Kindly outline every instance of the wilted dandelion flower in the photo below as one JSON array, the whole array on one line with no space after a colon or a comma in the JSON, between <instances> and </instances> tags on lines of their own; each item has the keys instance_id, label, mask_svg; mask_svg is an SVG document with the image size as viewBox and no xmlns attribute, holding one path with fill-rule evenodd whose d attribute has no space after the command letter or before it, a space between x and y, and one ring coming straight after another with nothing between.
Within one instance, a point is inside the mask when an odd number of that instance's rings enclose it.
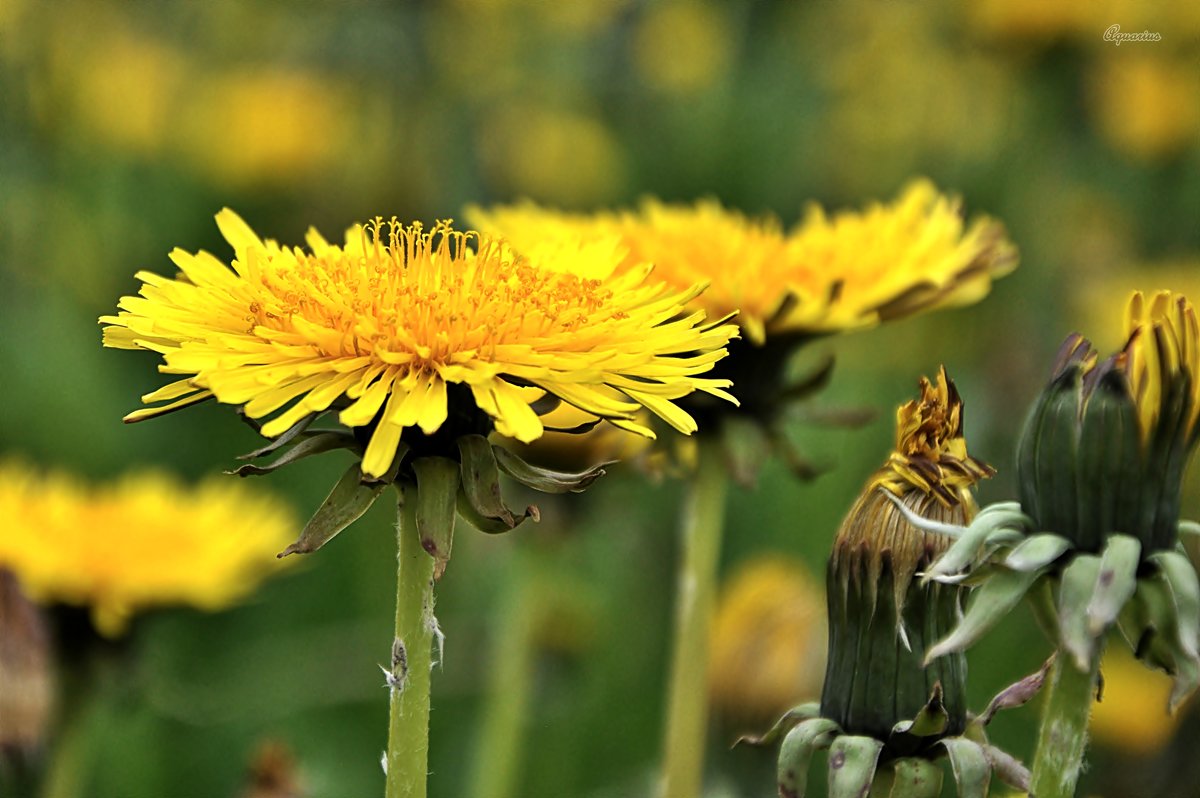
<instances>
[{"instance_id":1,"label":"wilted dandelion flower","mask_svg":"<svg viewBox=\"0 0 1200 798\"><path fill-rule=\"evenodd\" d=\"M127 421L140 420L211 397L238 406L253 420L283 410L261 427L265 437L277 437L302 420L332 408L365 446L362 473L379 478L388 471L406 429L428 437L448 427L479 433L494 423L499 433L528 443L545 430L532 403L548 395L622 427L650 435L633 417L644 406L684 433L695 431L695 421L673 402L697 389L727 399L728 380L697 377L722 357L733 326L705 324L702 312L681 313L703 287L673 288L647 278L652 268L645 264L613 274L619 260L612 245L562 242L525 258L500 240L438 224L431 229L377 221L349 230L343 246L333 245L310 229L307 251L260 239L234 212L225 209L216 220L235 252L232 269L204 251L193 255L177 249L170 256L183 273L173 280L143 271L141 297L124 297L119 315L102 317L106 346L157 351L163 356L162 372L185 376L142 399L170 404L129 414Z\"/></svg>"},{"instance_id":2,"label":"wilted dandelion flower","mask_svg":"<svg viewBox=\"0 0 1200 798\"><path fill-rule=\"evenodd\" d=\"M249 594L266 576L280 569L274 555L294 534L297 524L284 503L222 479L211 479L191 489L163 473L147 472L131 475L112 485L91 487L63 474L36 474L24 466L11 463L0 468L0 515L6 530L0 538L0 567L13 571L24 591L36 601L89 607L96 628L109 637L123 632L132 614L154 606L187 605L210 611L228 607Z\"/></svg>"},{"instance_id":3,"label":"wilted dandelion flower","mask_svg":"<svg viewBox=\"0 0 1200 798\"><path fill-rule=\"evenodd\" d=\"M797 706L757 743L770 743L783 736L778 767L779 795L804 795L812 754L827 747L830 795L863 795L881 790L892 795L931 796L941 794L942 772L934 760L943 753L949 756L960 795L983 793L993 771L1011 785L1026 788L1028 774L1016 760L988 744L983 730L998 709L1025 703L1041 685L1043 674L1036 674L1004 690L979 717L969 717L966 707L966 661L962 654L925 665L925 652L959 616L959 586L923 583L917 575L950 544L909 521L909 517L961 524L975 515L972 485L993 473L991 468L967 453L959 394L942 369L935 383L921 379L921 397L898 408L896 447L883 467L870 479L838 530L827 570L829 642L828 660L820 703Z\"/></svg>"}]
</instances>

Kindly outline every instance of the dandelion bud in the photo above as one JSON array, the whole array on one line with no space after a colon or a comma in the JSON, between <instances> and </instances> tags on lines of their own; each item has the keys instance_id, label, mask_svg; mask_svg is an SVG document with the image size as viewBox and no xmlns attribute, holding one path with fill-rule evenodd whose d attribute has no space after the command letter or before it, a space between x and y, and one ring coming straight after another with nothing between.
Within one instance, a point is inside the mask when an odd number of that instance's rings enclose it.
<instances>
[{"instance_id":1,"label":"dandelion bud","mask_svg":"<svg viewBox=\"0 0 1200 798\"><path fill-rule=\"evenodd\" d=\"M958 734L966 727L965 660L961 654L941 658L924 667L926 651L954 627L960 607L960 588L954 585L922 584L915 578L950 545L949 538L918 529L907 520L899 502L913 514L942 524L968 524L976 508L968 488L993 470L967 454L962 432L962 402L943 368L935 385L922 378L920 399L899 408L896 452L870 481L840 527L828 566L829 654L820 715L837 722L846 732L885 740L894 756L916 753L943 736Z\"/></svg>"},{"instance_id":2,"label":"dandelion bud","mask_svg":"<svg viewBox=\"0 0 1200 798\"><path fill-rule=\"evenodd\" d=\"M1181 296L1161 291L1148 304L1139 292L1133 295L1127 313L1127 341L1123 349L1100 363L1088 340L1074 334L1062 346L1051 380L1035 404L1023 432L1018 453L1018 475L1022 508L1032 519L1036 529L1052 531L1070 540L1081 552L1100 552L1111 534L1126 534L1139 540L1143 558L1175 546L1180 510L1180 489L1185 465L1197 442L1198 386L1196 378L1200 373L1200 334L1193 306Z\"/></svg>"}]
</instances>

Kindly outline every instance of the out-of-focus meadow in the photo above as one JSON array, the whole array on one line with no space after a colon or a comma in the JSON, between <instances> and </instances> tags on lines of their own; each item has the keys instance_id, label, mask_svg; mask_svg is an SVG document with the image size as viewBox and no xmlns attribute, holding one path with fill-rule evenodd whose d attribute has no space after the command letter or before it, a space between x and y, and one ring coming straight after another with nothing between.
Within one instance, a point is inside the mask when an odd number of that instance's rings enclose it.
<instances>
[{"instance_id":1,"label":"out-of-focus meadow","mask_svg":"<svg viewBox=\"0 0 1200 798\"><path fill-rule=\"evenodd\" d=\"M816 342L804 357L837 356L835 376L791 431L825 473L807 484L772 462L755 491L734 490L722 558L723 582L744 581L748 565L794 608L764 622L752 596L724 609L713 640L761 652L754 658L717 654L710 775L714 796L770 795L773 754L728 745L819 685L820 610L792 580L792 562L806 567L819 603L824 558L840 518L892 444L894 408L943 362L964 396L971 451L1000 470L980 491L983 502L1013 497L1014 438L1064 336L1078 329L1107 351L1120 343L1122 307L1130 289L1172 288L1200 298L1200 5L1132 0L743 3L623 0L430 0L420 3L3 1L0 5L0 408L0 455L106 482L140 466L162 466L192 481L234 466L234 456L257 446L255 433L216 404L128 427L119 419L162 382L151 356L102 350L96 319L138 288L134 271L175 272L166 255L175 246L229 257L212 215L229 205L263 235L298 244L310 224L330 236L374 215L427 220L461 216L464 205L528 198L581 211L630 204L648 193L672 201L712 196L752 214L773 213L790 225L814 199L833 209L893 198L906 179L921 174L1005 223L1022 261L980 304ZM659 755L679 487L618 465L585 495L541 500L542 521L498 538L461 531L437 601L446 654L433 682L431 795L468 796L479 782L477 744L487 726L482 697L504 659L505 628L533 639L531 703L517 796L649 796ZM381 795L388 693L378 666L388 658L395 586L393 514L383 501L357 525L226 612L161 609L138 618L125 642L127 670L88 722L89 797L238 796L257 753L274 741L288 750L307 796ZM1163 691L1145 698L1113 691L1118 720L1097 731L1086 790L1117 798L1170 746ZM970 653L972 705L1038 665L1051 649L1021 612ZM313 511L345 465L337 456L309 460L249 486L284 497L300 519ZM1029 708L1002 716L990 730L1001 746L1028 757L1038 714ZM1112 43L1103 37L1110 26L1161 33L1160 41ZM856 430L825 423L844 410L872 409L875 420ZM1191 478L1184 515L1200 514L1200 483Z\"/></svg>"}]
</instances>

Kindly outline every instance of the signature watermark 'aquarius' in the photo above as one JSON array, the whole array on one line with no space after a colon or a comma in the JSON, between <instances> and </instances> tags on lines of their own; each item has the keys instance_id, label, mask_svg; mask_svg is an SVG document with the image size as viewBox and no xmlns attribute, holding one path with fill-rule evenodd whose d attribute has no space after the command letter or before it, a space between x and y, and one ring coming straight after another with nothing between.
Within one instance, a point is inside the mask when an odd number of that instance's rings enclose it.
<instances>
[{"instance_id":1,"label":"signature watermark 'aquarius'","mask_svg":"<svg viewBox=\"0 0 1200 798\"><path fill-rule=\"evenodd\" d=\"M1131 33L1122 32L1119 24L1112 24L1105 32L1103 37L1104 41L1110 41L1119 47L1122 42L1154 42L1161 41L1162 37L1160 33L1156 32L1146 31Z\"/></svg>"}]
</instances>

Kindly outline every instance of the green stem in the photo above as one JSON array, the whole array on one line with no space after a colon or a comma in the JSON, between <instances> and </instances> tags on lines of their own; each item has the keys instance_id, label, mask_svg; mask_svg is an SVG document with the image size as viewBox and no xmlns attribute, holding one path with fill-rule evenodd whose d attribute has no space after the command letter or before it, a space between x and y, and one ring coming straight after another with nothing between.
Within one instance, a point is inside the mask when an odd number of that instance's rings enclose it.
<instances>
[{"instance_id":1,"label":"green stem","mask_svg":"<svg viewBox=\"0 0 1200 798\"><path fill-rule=\"evenodd\" d=\"M663 794L666 798L697 798L701 793L707 725L707 685L709 630L713 608L727 487L727 482L719 449L702 439L699 449L697 469L690 486L684 509L680 559L678 572L673 657L670 676L666 730Z\"/></svg>"},{"instance_id":2,"label":"green stem","mask_svg":"<svg viewBox=\"0 0 1200 798\"><path fill-rule=\"evenodd\" d=\"M1030 794L1042 798L1070 798L1074 795L1088 740L1087 731L1091 708L1095 699L1103 644L1102 640L1098 642L1087 672L1079 670L1068 652L1060 650L1053 666L1046 697L1032 773Z\"/></svg>"},{"instance_id":3,"label":"green stem","mask_svg":"<svg viewBox=\"0 0 1200 798\"><path fill-rule=\"evenodd\" d=\"M391 691L386 790L386 798L425 798L427 780L429 703L433 640L435 631L433 584L434 559L422 548L415 521L416 496L410 491L406 501L402 501L397 531L398 545L398 579L394 643L392 652Z\"/></svg>"},{"instance_id":4,"label":"green stem","mask_svg":"<svg viewBox=\"0 0 1200 798\"><path fill-rule=\"evenodd\" d=\"M534 654L534 605L530 583L538 576L516 554L498 621L482 715L483 720L478 739L472 779L472 789L466 793L476 798L509 798L515 794L533 684Z\"/></svg>"},{"instance_id":5,"label":"green stem","mask_svg":"<svg viewBox=\"0 0 1200 798\"><path fill-rule=\"evenodd\" d=\"M80 696L77 700L87 702L87 706L73 708L59 729L58 735L44 780L44 784L41 794L43 798L79 798L85 794L84 787L92 745L90 732L95 709L88 697Z\"/></svg>"}]
</instances>

